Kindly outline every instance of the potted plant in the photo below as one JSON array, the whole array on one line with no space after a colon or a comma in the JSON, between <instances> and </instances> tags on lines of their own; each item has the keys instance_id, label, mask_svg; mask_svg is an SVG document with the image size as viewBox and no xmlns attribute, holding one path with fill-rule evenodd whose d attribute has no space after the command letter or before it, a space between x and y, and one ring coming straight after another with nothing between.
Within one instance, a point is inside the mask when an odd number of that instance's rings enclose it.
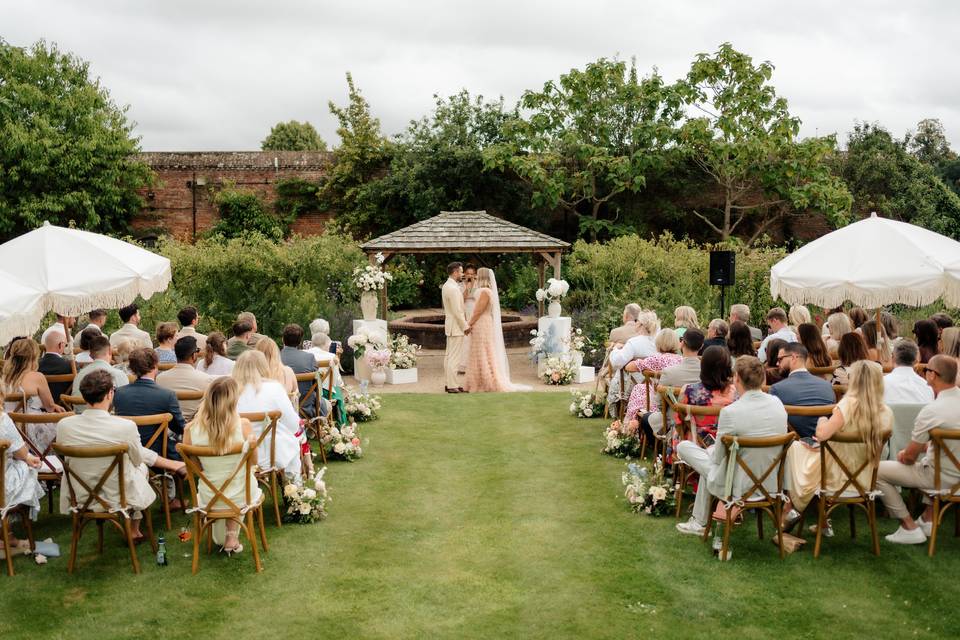
<instances>
[{"instance_id":1,"label":"potted plant","mask_svg":"<svg viewBox=\"0 0 960 640\"><path fill-rule=\"evenodd\" d=\"M386 372L386 380L388 384L402 384L417 383L418 377L417 362L421 347L410 342L407 336L400 334L392 335L390 343L391 353L389 367Z\"/></svg>"},{"instance_id":2,"label":"potted plant","mask_svg":"<svg viewBox=\"0 0 960 640\"><path fill-rule=\"evenodd\" d=\"M385 349L387 344L387 336L378 330L372 330L366 327L360 327L356 334L349 336L347 343L353 350L355 359L354 374L355 378L359 381L367 381L371 379L372 371L368 361L365 357L366 352L368 348L375 349Z\"/></svg>"},{"instance_id":3,"label":"potted plant","mask_svg":"<svg viewBox=\"0 0 960 640\"><path fill-rule=\"evenodd\" d=\"M391 352L386 349L371 349L366 352L366 359L371 369L371 374L370 378L374 386L381 387L385 383L387 375L386 371L389 365L391 356Z\"/></svg>"}]
</instances>

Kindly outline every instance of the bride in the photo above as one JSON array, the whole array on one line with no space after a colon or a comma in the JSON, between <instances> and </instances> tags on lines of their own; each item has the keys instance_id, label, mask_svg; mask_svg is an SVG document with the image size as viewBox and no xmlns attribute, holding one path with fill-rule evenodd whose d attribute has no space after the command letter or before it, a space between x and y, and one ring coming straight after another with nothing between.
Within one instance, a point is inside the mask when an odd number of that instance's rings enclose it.
<instances>
[{"instance_id":1,"label":"bride","mask_svg":"<svg viewBox=\"0 0 960 640\"><path fill-rule=\"evenodd\" d=\"M500 304L495 275L490 268L481 268L477 271L476 292L476 301L473 313L468 323L469 334L471 337L466 369L465 390L472 392L525 391L531 388L510 382L510 373L502 330Z\"/></svg>"}]
</instances>

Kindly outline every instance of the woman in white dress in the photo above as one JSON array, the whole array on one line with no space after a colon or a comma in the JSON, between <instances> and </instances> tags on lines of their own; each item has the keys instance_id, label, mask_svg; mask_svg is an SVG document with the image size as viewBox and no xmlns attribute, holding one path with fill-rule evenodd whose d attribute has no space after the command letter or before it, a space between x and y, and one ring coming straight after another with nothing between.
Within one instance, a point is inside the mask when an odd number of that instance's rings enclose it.
<instances>
[{"instance_id":1,"label":"woman in white dress","mask_svg":"<svg viewBox=\"0 0 960 640\"><path fill-rule=\"evenodd\" d=\"M4 411L32 414L49 413L61 413L66 410L55 403L45 377L38 370L40 350L36 342L30 338L22 338L12 344L3 365L0 389L4 394L19 395L20 400L4 401ZM31 442L42 453L56 439L56 424L28 424L26 433Z\"/></svg>"},{"instance_id":2,"label":"woman in white dress","mask_svg":"<svg viewBox=\"0 0 960 640\"><path fill-rule=\"evenodd\" d=\"M206 477L218 488L231 476L244 454L222 455L227 451L243 442L245 453L248 447L256 445L257 437L249 420L240 417L238 407L240 388L236 381L229 377L220 377L212 382L206 392L197 414L184 433L184 443L188 445L211 447L221 454L216 457L205 457L200 459ZM239 522L219 520L214 525L212 534L214 539L228 555L244 550L238 539ZM223 492L225 498L240 506L245 505L246 480L242 472L236 475ZM200 505L208 505L214 496L213 491L206 485L202 484L197 488ZM250 478L251 494L250 504L258 504L262 499L262 493L252 473ZM257 461L259 452L253 452L253 462ZM215 507L228 505L215 503Z\"/></svg>"},{"instance_id":3,"label":"woman in white dress","mask_svg":"<svg viewBox=\"0 0 960 640\"><path fill-rule=\"evenodd\" d=\"M40 509L40 500L44 495L44 490L37 478L38 470L41 464L40 459L29 452L28 447L10 419L5 413L0 412L0 440L10 441L10 446L5 453L6 459L4 478L5 498L4 502L5 508L10 509L20 505L29 507L29 517L35 521ZM10 535L11 548L19 547L26 543Z\"/></svg>"},{"instance_id":4,"label":"woman in white dress","mask_svg":"<svg viewBox=\"0 0 960 640\"><path fill-rule=\"evenodd\" d=\"M469 320L473 315L476 305L478 293L477 282L477 274L476 267L470 263L464 266L464 272L463 277L460 283L464 298L464 309L465 317ZM470 355L471 334L463 337L462 348L462 356L458 371L460 373L465 373L467 369L467 365Z\"/></svg>"},{"instance_id":5,"label":"woman in white dress","mask_svg":"<svg viewBox=\"0 0 960 640\"><path fill-rule=\"evenodd\" d=\"M306 441L300 423L299 417L282 385L278 382L270 378L265 356L259 351L252 349L242 353L238 358L232 376L241 388L237 406L240 413L254 413L276 411L281 412L276 431L276 465L284 471L286 476L299 483L301 470L300 443ZM268 464L270 459L270 439L265 439L259 450L259 458L263 464ZM265 425L257 422L252 428L259 438Z\"/></svg>"},{"instance_id":6,"label":"woman in white dress","mask_svg":"<svg viewBox=\"0 0 960 640\"><path fill-rule=\"evenodd\" d=\"M222 332L212 332L207 337L204 355L196 364L196 369L212 376L229 376L233 370L236 362L226 357L226 338Z\"/></svg>"},{"instance_id":7,"label":"woman in white dress","mask_svg":"<svg viewBox=\"0 0 960 640\"><path fill-rule=\"evenodd\" d=\"M468 319L468 327L472 336L464 385L465 389L472 392L496 392L529 391L531 387L512 383L502 330L500 304L496 280L493 270L487 268L480 268L477 273L477 302L474 310Z\"/></svg>"}]
</instances>

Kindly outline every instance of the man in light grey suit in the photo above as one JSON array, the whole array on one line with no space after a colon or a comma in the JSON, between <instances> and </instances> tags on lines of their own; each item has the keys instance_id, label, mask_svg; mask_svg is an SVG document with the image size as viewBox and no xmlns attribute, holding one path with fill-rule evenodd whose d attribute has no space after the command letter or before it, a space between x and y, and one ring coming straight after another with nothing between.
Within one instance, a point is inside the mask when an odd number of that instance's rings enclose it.
<instances>
[{"instance_id":1,"label":"man in light grey suit","mask_svg":"<svg viewBox=\"0 0 960 640\"><path fill-rule=\"evenodd\" d=\"M744 437L766 437L784 435L787 431L787 415L781 400L760 391L765 379L764 365L755 357L743 356L737 359L735 367L735 384L740 395L739 399L721 410L718 420L717 444L705 449L690 441L679 442L677 453L681 460L700 474L693 515L687 522L676 524L677 530L685 534L702 535L710 519L710 504L713 496L723 496L727 464L726 448L720 443L722 436L729 435ZM741 454L742 459L758 476L770 466L780 452L778 448L764 449L744 449ZM739 495L750 488L753 482L741 469L737 469L734 479L734 495ZM767 491L776 491L776 477L772 473L763 483Z\"/></svg>"},{"instance_id":2,"label":"man in light grey suit","mask_svg":"<svg viewBox=\"0 0 960 640\"><path fill-rule=\"evenodd\" d=\"M770 394L780 399L784 405L803 406L823 406L835 403L835 395L831 384L823 378L813 375L806 368L807 350L801 343L790 343L781 349L778 358L778 364L781 374L787 377L770 387ZM815 435L818 417L791 416L789 422L799 437L811 437Z\"/></svg>"}]
</instances>

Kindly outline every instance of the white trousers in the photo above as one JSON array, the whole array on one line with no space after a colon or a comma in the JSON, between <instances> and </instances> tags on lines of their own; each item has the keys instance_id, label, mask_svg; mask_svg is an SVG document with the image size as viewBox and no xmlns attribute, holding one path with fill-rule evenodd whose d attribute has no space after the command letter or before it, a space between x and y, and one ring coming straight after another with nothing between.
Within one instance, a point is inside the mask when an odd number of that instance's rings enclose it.
<instances>
[{"instance_id":1,"label":"white trousers","mask_svg":"<svg viewBox=\"0 0 960 640\"><path fill-rule=\"evenodd\" d=\"M710 506L713 498L707 489L707 479L714 466L711 462L709 452L692 442L688 441L681 441L677 447L677 454L684 463L695 470L700 476L693 511L693 517L701 525L705 527L710 523Z\"/></svg>"},{"instance_id":2,"label":"white trousers","mask_svg":"<svg viewBox=\"0 0 960 640\"><path fill-rule=\"evenodd\" d=\"M460 385L458 381L457 375L463 349L464 336L447 336L444 363L445 387L452 389L457 389Z\"/></svg>"},{"instance_id":3,"label":"white trousers","mask_svg":"<svg viewBox=\"0 0 960 640\"><path fill-rule=\"evenodd\" d=\"M877 483L878 489L882 491L882 500L887 510L892 517L899 519L906 518L909 514L901 493L901 488L906 487L924 490L934 490L934 467L917 463L910 465L905 465L897 461L881 461L878 468L878 478ZM931 502L929 498L925 496L923 501L926 505Z\"/></svg>"}]
</instances>

